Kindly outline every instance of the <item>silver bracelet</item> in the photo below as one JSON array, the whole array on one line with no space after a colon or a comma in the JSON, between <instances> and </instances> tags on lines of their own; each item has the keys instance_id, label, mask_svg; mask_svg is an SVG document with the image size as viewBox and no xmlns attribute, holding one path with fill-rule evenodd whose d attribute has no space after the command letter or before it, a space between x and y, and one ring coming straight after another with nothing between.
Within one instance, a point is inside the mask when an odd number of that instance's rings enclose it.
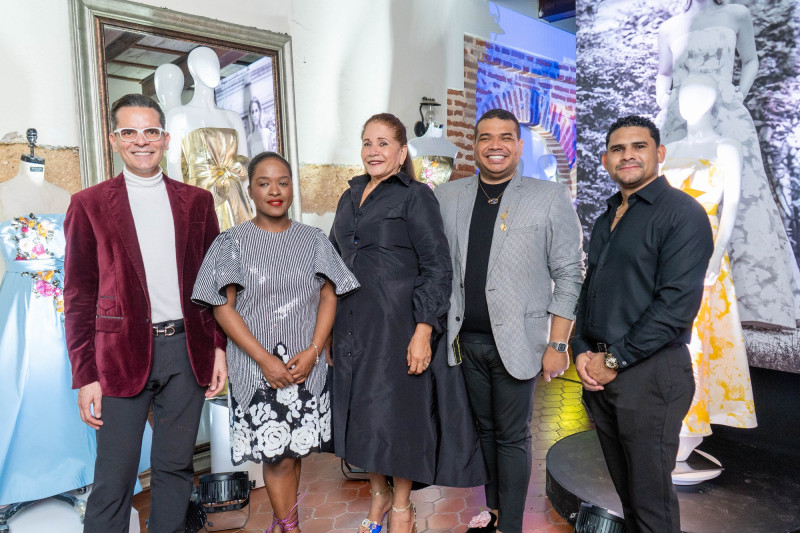
<instances>
[{"instance_id":1,"label":"silver bracelet","mask_svg":"<svg viewBox=\"0 0 800 533\"><path fill-rule=\"evenodd\" d=\"M312 341L311 344L314 348L316 353L317 360L319 358L320 354L319 350L317 345Z\"/></svg>"}]
</instances>

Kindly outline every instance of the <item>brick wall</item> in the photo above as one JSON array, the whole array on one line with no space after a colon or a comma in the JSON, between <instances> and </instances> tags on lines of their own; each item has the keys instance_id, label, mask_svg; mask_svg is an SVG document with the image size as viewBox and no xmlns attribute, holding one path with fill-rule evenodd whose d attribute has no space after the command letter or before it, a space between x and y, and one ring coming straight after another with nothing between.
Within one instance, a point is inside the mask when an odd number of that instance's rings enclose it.
<instances>
[{"instance_id":1,"label":"brick wall","mask_svg":"<svg viewBox=\"0 0 800 533\"><path fill-rule=\"evenodd\" d=\"M513 112L523 127L528 127L543 139L548 149L558 160L558 181L569 185L574 195L576 191L576 152L575 113L576 107L575 66L560 63L465 34L464 39L464 91L448 89L447 102L447 138L461 149L453 174L453 179L474 175L475 167L472 155L473 129L478 116L491 108L502 108Z\"/></svg>"}]
</instances>

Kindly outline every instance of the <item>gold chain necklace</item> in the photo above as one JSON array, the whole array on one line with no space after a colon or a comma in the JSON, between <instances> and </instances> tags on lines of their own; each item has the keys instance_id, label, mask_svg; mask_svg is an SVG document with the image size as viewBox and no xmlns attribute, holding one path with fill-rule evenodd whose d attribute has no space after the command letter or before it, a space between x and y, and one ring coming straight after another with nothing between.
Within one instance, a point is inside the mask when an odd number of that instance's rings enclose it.
<instances>
[{"instance_id":1,"label":"gold chain necklace","mask_svg":"<svg viewBox=\"0 0 800 533\"><path fill-rule=\"evenodd\" d=\"M499 201L505 191L505 188L498 196L493 198L488 195L482 186L480 179L479 180L479 186L481 190L486 197L487 199L487 203L491 205L496 205Z\"/></svg>"}]
</instances>

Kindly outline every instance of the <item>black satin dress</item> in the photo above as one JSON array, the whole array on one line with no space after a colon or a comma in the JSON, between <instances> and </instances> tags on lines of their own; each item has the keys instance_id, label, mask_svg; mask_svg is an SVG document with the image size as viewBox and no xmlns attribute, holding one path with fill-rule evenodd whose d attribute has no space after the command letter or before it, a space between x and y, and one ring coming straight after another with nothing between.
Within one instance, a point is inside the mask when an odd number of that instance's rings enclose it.
<instances>
[{"instance_id":1,"label":"black satin dress","mask_svg":"<svg viewBox=\"0 0 800 533\"><path fill-rule=\"evenodd\" d=\"M427 484L463 487L484 485L488 478L460 366L448 366L444 331L451 287L451 261L438 203L430 188L401 172L381 182L360 207L360 200L370 176L355 176L339 201L330 239L360 283L362 288L339 299L334 329L333 429L336 455L353 465L374 472ZM418 321L433 325L431 366L420 375L408 375L407 348Z\"/></svg>"}]
</instances>

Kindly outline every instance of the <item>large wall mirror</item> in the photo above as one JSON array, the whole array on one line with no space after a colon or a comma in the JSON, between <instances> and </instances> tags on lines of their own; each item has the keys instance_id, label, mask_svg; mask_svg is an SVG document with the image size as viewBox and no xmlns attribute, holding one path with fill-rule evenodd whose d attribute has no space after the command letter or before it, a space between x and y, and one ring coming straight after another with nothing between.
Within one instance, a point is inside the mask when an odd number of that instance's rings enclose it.
<instances>
[{"instance_id":1,"label":"large wall mirror","mask_svg":"<svg viewBox=\"0 0 800 533\"><path fill-rule=\"evenodd\" d=\"M221 82L214 90L217 107L233 111L240 116L245 137L239 143L247 143L248 156L270 148L280 152L291 162L295 191L299 191L290 36L122 0L71 0L72 35L81 131L81 174L83 188L115 176L121 169L121 163L115 156L108 141L110 104L125 93L141 93L157 99L154 78L157 67L166 64L176 65L184 73L184 86L180 98L184 105L193 96L193 81L187 66L187 55L198 46L210 47L219 58ZM301 212L299 194L295 194L291 216L298 219Z\"/></svg>"}]
</instances>

